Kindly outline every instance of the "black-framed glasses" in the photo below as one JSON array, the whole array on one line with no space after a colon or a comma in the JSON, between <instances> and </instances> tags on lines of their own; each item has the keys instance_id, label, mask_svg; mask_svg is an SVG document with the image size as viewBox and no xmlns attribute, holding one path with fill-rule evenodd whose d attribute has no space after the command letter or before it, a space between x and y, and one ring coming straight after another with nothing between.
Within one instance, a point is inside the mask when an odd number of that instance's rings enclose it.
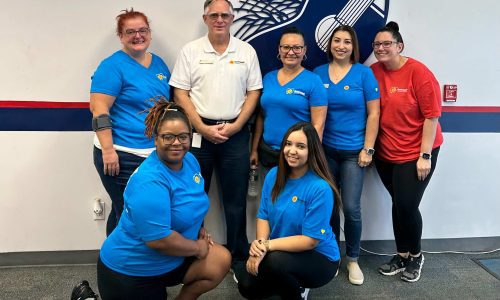
<instances>
[{"instance_id":1,"label":"black-framed glasses","mask_svg":"<svg viewBox=\"0 0 500 300\"><path fill-rule=\"evenodd\" d=\"M210 20L215 21L220 17L225 21L229 20L233 15L230 13L208 13L210 14L206 14L206 15Z\"/></svg>"},{"instance_id":2,"label":"black-framed glasses","mask_svg":"<svg viewBox=\"0 0 500 300\"><path fill-rule=\"evenodd\" d=\"M381 42L373 42L372 45L373 49L377 49L381 46L386 49L386 48L390 48L393 44L397 44L399 42L395 41L383 41Z\"/></svg>"},{"instance_id":3,"label":"black-framed glasses","mask_svg":"<svg viewBox=\"0 0 500 300\"><path fill-rule=\"evenodd\" d=\"M287 53L291 50L294 52L292 53L298 54L302 53L304 49L304 46L300 46L296 45L292 46L288 45L280 45L279 47L281 51L285 52L283 53Z\"/></svg>"},{"instance_id":4,"label":"black-framed glasses","mask_svg":"<svg viewBox=\"0 0 500 300\"><path fill-rule=\"evenodd\" d=\"M146 27L142 27L142 28L137 29L139 30L129 29L125 30L124 32L127 37L131 37L137 35L135 34L139 33L139 35L143 37L148 35L150 32L150 28Z\"/></svg>"},{"instance_id":5,"label":"black-framed glasses","mask_svg":"<svg viewBox=\"0 0 500 300\"><path fill-rule=\"evenodd\" d=\"M188 133L181 133L177 135L173 134L160 134L159 136L165 144L173 144L177 138L178 141L179 140L180 143L185 144L189 142L190 140L190 134Z\"/></svg>"}]
</instances>

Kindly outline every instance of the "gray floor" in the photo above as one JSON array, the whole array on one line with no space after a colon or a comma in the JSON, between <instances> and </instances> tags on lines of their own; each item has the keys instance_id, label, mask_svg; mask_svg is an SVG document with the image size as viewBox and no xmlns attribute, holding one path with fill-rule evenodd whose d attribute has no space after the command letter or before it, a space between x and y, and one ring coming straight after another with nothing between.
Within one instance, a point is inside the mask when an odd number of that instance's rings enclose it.
<instances>
[{"instance_id":1,"label":"gray floor","mask_svg":"<svg viewBox=\"0 0 500 300\"><path fill-rule=\"evenodd\" d=\"M500 282L477 264L471 259L485 257L499 257L500 252L478 256L458 254L425 254L425 261L422 279L416 283L407 283L402 281L396 276L388 277L377 274L377 267L388 258L372 255L363 255L360 259L360 263L365 275L365 284L361 286L353 286L348 282L344 263L342 266L339 275L327 285L321 288L312 290L309 295L309 299L453 299L500 299ZM90 282L92 288L97 292L95 265L86 265L70 265L7 267L0 268L0 299L69 299L72 287L84 278ZM242 299L238 293L236 285L229 274L218 288L201 297L201 299ZM178 287L167 289L171 299L177 293Z\"/></svg>"}]
</instances>

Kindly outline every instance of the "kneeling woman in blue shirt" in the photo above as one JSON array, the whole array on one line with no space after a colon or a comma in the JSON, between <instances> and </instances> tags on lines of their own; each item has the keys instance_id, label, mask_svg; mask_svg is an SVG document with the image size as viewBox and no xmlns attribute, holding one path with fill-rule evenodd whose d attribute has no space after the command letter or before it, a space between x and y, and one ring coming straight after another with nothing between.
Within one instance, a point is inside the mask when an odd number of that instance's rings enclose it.
<instances>
[{"instance_id":1,"label":"kneeling woman in blue shirt","mask_svg":"<svg viewBox=\"0 0 500 300\"><path fill-rule=\"evenodd\" d=\"M166 287L184 283L178 298L182 299L194 299L217 286L229 271L231 259L230 253L223 247L213 242L202 226L202 222L209 208L209 200L204 190L204 183L197 160L188 152L191 141L191 127L187 118L181 108L161 99L150 109L146 119L146 136L154 137L155 149L131 176L124 193L124 211L117 227L104 243L101 249L97 268L98 286L102 299L167 299Z\"/></svg>"},{"instance_id":2,"label":"kneeling woman in blue shirt","mask_svg":"<svg viewBox=\"0 0 500 300\"><path fill-rule=\"evenodd\" d=\"M329 171L318 134L310 123L300 122L289 128L282 141L278 166L270 170L264 182L260 206L257 216L256 240L251 243L246 269L237 271L238 287L241 294L248 299L262 298L277 295L284 299L301 299L307 288L316 288L327 284L335 275L338 269L339 249L329 222L334 204L337 209L340 203L337 188Z\"/></svg>"}]
</instances>

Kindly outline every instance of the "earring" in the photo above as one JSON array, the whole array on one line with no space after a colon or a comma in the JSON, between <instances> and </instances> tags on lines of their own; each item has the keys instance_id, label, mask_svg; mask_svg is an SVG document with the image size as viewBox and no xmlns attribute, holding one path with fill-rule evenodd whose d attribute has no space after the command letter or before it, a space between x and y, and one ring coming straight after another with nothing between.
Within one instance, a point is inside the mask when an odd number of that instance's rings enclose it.
<instances>
[{"instance_id":1,"label":"earring","mask_svg":"<svg viewBox=\"0 0 500 300\"><path fill-rule=\"evenodd\" d=\"M276 58L281 61L281 58L279 53L278 53Z\"/></svg>"},{"instance_id":2,"label":"earring","mask_svg":"<svg viewBox=\"0 0 500 300\"><path fill-rule=\"evenodd\" d=\"M307 56L308 55L304 54L303 59L303 61L307 60Z\"/></svg>"}]
</instances>

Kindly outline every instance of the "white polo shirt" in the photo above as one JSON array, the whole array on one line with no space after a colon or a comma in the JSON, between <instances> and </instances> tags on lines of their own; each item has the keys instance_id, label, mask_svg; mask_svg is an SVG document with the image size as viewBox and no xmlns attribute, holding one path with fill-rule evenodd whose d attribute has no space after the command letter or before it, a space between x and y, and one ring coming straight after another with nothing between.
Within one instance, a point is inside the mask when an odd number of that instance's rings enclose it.
<instances>
[{"instance_id":1,"label":"white polo shirt","mask_svg":"<svg viewBox=\"0 0 500 300\"><path fill-rule=\"evenodd\" d=\"M224 54L217 54L206 35L185 45L182 49L175 64L169 84L174 87L189 91L190 98L200 116L208 119L219 120L230 120L238 117L245 99L247 91L262 89L262 78L258 59L254 48L249 44L231 36L229 44Z\"/></svg>"}]
</instances>

